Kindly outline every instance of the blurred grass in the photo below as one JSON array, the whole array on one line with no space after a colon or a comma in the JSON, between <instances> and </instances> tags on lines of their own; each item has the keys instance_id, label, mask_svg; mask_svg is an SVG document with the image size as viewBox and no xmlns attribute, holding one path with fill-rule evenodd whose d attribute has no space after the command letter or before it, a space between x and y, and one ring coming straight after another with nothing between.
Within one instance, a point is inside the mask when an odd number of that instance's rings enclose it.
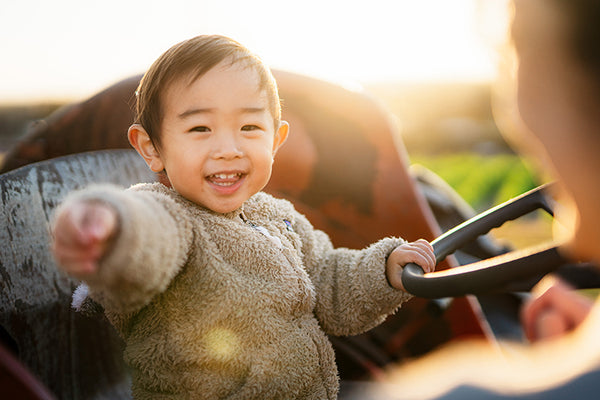
<instances>
[{"instance_id":1,"label":"blurred grass","mask_svg":"<svg viewBox=\"0 0 600 400\"><path fill-rule=\"evenodd\" d=\"M502 226L491 231L490 235L499 241L516 249L520 249L529 247L548 242L552 240L552 218L547 214L540 212L535 214L535 217L523 218L507 222Z\"/></svg>"},{"instance_id":2,"label":"blurred grass","mask_svg":"<svg viewBox=\"0 0 600 400\"><path fill-rule=\"evenodd\" d=\"M442 155L416 155L411 156L412 163L423 165L437 174L461 195L476 211L480 212L534 188L540 184L532 169L526 162L517 155L504 153L492 155L485 155L469 152Z\"/></svg>"},{"instance_id":3,"label":"blurred grass","mask_svg":"<svg viewBox=\"0 0 600 400\"><path fill-rule=\"evenodd\" d=\"M517 155L504 153L489 155L484 155L472 152L462 152L443 155L411 155L412 163L423 165L437 174L443 179L478 212L484 211L536 187L542 183L528 163ZM552 240L552 218L544 212L539 211L507 223L491 231L491 235L498 240L516 248L523 248Z\"/></svg>"}]
</instances>

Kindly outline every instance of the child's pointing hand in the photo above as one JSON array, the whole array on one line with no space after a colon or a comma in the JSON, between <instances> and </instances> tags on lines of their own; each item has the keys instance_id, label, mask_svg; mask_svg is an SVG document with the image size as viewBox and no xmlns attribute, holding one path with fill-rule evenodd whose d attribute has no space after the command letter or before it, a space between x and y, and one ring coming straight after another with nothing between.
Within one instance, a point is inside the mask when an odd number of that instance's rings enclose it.
<instances>
[{"instance_id":1,"label":"child's pointing hand","mask_svg":"<svg viewBox=\"0 0 600 400\"><path fill-rule=\"evenodd\" d=\"M58 212L54 221L52 250L57 263L68 273L78 277L82 277L96 272L98 263L106 251L117 229L118 219L116 212L112 207L97 201L76 201Z\"/></svg>"},{"instance_id":2,"label":"child's pointing hand","mask_svg":"<svg viewBox=\"0 0 600 400\"><path fill-rule=\"evenodd\" d=\"M389 282L394 288L404 290L401 279L402 269L407 263L414 263L420 266L426 274L435 270L436 262L433 248L429 242L423 239L420 239L416 241L403 244L395 248L389 256L386 265L386 275Z\"/></svg>"}]
</instances>

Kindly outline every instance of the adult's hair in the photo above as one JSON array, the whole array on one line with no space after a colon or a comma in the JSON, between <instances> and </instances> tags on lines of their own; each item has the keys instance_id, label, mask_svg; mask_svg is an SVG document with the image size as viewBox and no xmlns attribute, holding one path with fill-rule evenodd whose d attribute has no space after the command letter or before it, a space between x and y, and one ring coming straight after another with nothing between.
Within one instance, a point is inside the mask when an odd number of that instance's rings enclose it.
<instances>
[{"instance_id":1,"label":"adult's hair","mask_svg":"<svg viewBox=\"0 0 600 400\"><path fill-rule=\"evenodd\" d=\"M600 0L551 0L567 15L568 39L574 56L590 74L595 81L598 90L597 95L600 100Z\"/></svg>"},{"instance_id":2,"label":"adult's hair","mask_svg":"<svg viewBox=\"0 0 600 400\"><path fill-rule=\"evenodd\" d=\"M281 118L281 109L277 86L274 78L270 70L259 57L235 40L221 35L201 35L176 44L161 55L151 66L141 80L136 93L135 123L140 124L146 131L155 146L161 146L161 125L164 114L163 103L164 95L170 84L179 79L189 79L190 83L199 78L215 66L224 61L229 61L233 64L240 64L256 71L260 80L260 89L266 91L269 100L269 107L274 119L275 129L279 126Z\"/></svg>"}]
</instances>

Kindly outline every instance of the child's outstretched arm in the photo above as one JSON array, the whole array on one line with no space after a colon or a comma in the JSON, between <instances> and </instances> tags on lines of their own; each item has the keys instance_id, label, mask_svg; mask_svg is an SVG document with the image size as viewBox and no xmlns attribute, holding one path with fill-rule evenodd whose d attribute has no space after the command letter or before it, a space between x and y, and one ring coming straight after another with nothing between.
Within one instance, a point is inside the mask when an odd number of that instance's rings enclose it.
<instances>
[{"instance_id":1,"label":"child's outstretched arm","mask_svg":"<svg viewBox=\"0 0 600 400\"><path fill-rule=\"evenodd\" d=\"M414 242L405 243L395 248L389 256L386 263L386 275L389 282L393 287L404 291L401 278L402 268L409 263L414 263L418 265L423 269L425 273L432 272L435 270L436 262L433 248L430 243L423 239L420 239Z\"/></svg>"},{"instance_id":2,"label":"child's outstretched arm","mask_svg":"<svg viewBox=\"0 0 600 400\"><path fill-rule=\"evenodd\" d=\"M164 291L186 262L194 234L191 219L172 191L159 184L140 184L127 189L112 185L96 184L69 194L57 208L53 217L53 237L52 250L58 267L69 275L84 281L90 288L90 297L100 303L105 309L120 313L127 313L146 305L155 296Z\"/></svg>"},{"instance_id":3,"label":"child's outstretched arm","mask_svg":"<svg viewBox=\"0 0 600 400\"><path fill-rule=\"evenodd\" d=\"M106 203L92 200L78 200L59 210L55 217L53 228L53 235L52 252L59 265L69 274L79 278L84 278L89 275L95 273L98 267L98 263L107 250L118 228L118 218L116 210Z\"/></svg>"}]
</instances>

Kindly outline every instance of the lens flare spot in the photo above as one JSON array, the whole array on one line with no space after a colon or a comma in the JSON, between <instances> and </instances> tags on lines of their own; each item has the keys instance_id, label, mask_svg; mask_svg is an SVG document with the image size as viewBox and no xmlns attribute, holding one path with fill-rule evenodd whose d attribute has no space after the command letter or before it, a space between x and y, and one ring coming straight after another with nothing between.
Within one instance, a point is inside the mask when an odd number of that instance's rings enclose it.
<instances>
[{"instance_id":1,"label":"lens flare spot","mask_svg":"<svg viewBox=\"0 0 600 400\"><path fill-rule=\"evenodd\" d=\"M238 349L240 342L236 334L229 329L217 327L212 329L206 333L204 339L208 352L216 359L225 361L231 359Z\"/></svg>"}]
</instances>

